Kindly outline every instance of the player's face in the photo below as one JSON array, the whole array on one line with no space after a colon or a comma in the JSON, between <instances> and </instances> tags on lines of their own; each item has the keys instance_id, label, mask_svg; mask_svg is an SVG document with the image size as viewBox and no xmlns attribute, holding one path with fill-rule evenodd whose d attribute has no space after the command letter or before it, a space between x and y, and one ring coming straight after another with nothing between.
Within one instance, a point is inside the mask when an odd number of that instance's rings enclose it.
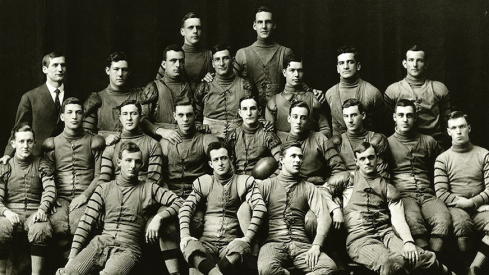
<instances>
[{"instance_id":1,"label":"player's face","mask_svg":"<svg viewBox=\"0 0 489 275\"><path fill-rule=\"evenodd\" d=\"M15 138L11 142L12 147L16 149L15 152L16 157L20 159L20 160L24 160L31 156L32 154L32 150L35 144L35 141L34 136L32 132L18 132L15 134Z\"/></svg>"},{"instance_id":2,"label":"player's face","mask_svg":"<svg viewBox=\"0 0 489 275\"><path fill-rule=\"evenodd\" d=\"M373 147L370 147L362 153L356 153L356 164L359 169L363 174L367 175L376 173L377 159L377 157L375 151Z\"/></svg>"},{"instance_id":3,"label":"player's face","mask_svg":"<svg viewBox=\"0 0 489 275\"><path fill-rule=\"evenodd\" d=\"M414 78L420 78L424 77L424 74L426 66L425 59L425 55L424 51L407 51L405 60L403 60L403 65L406 69L407 70L407 74Z\"/></svg>"},{"instance_id":4,"label":"player's face","mask_svg":"<svg viewBox=\"0 0 489 275\"><path fill-rule=\"evenodd\" d=\"M140 122L141 114L140 116L139 111L136 105L130 104L131 105L126 105L121 108L120 117L120 121L124 129L125 130L131 132L137 130L139 126Z\"/></svg>"},{"instance_id":5,"label":"player's face","mask_svg":"<svg viewBox=\"0 0 489 275\"><path fill-rule=\"evenodd\" d=\"M461 118L452 119L448 120L448 134L451 136L453 145L462 145L467 143L470 141L469 134L471 130L471 127L463 117L459 117Z\"/></svg>"},{"instance_id":6,"label":"player's face","mask_svg":"<svg viewBox=\"0 0 489 275\"><path fill-rule=\"evenodd\" d=\"M283 75L285 76L286 80L286 84L291 87L296 87L302 84L303 74L304 74L302 62L290 62L286 69L283 69Z\"/></svg>"},{"instance_id":7,"label":"player's face","mask_svg":"<svg viewBox=\"0 0 489 275\"><path fill-rule=\"evenodd\" d=\"M125 176L127 178L132 179L137 178L140 170L143 163L142 158L142 154L139 150L139 152L129 152L125 149L122 153L122 158L117 160L120 167L121 175Z\"/></svg>"},{"instance_id":8,"label":"player's face","mask_svg":"<svg viewBox=\"0 0 489 275\"><path fill-rule=\"evenodd\" d=\"M416 117L412 106L397 106L396 108L396 112L394 115L394 120L396 123L397 131L401 133L407 133L413 130L415 125Z\"/></svg>"},{"instance_id":9,"label":"player's face","mask_svg":"<svg viewBox=\"0 0 489 275\"><path fill-rule=\"evenodd\" d=\"M176 106L175 112L174 113L174 117L177 123L179 128L182 132L187 133L195 127L195 115L194 108L190 105L186 105L184 106Z\"/></svg>"},{"instance_id":10,"label":"player's face","mask_svg":"<svg viewBox=\"0 0 489 275\"><path fill-rule=\"evenodd\" d=\"M231 168L231 159L229 156L227 149L223 148L218 149L210 151L210 159L209 164L214 171L215 175L224 175L228 174Z\"/></svg>"},{"instance_id":11,"label":"player's face","mask_svg":"<svg viewBox=\"0 0 489 275\"><path fill-rule=\"evenodd\" d=\"M344 79L348 79L356 76L358 70L359 71L361 67L361 66L359 62L357 62L353 53L342 53L344 54L340 54L337 58L337 71L340 75L340 77Z\"/></svg>"},{"instance_id":12,"label":"player's face","mask_svg":"<svg viewBox=\"0 0 489 275\"><path fill-rule=\"evenodd\" d=\"M198 43L200 40L202 32L201 20L198 18L188 18L184 23L183 29L182 27L181 30L181 34L184 38L184 43L189 45L193 45Z\"/></svg>"},{"instance_id":13,"label":"player's face","mask_svg":"<svg viewBox=\"0 0 489 275\"><path fill-rule=\"evenodd\" d=\"M257 102L253 99L246 99L241 102L241 106L238 112L239 115L242 119L244 124L248 126L254 125L257 123L258 119L259 112Z\"/></svg>"},{"instance_id":14,"label":"player's face","mask_svg":"<svg viewBox=\"0 0 489 275\"><path fill-rule=\"evenodd\" d=\"M182 51L168 51L166 54L166 60L163 61L162 64L166 74L171 78L176 78L181 76L183 68L184 68L184 52Z\"/></svg>"},{"instance_id":15,"label":"player's face","mask_svg":"<svg viewBox=\"0 0 489 275\"><path fill-rule=\"evenodd\" d=\"M77 130L82 128L83 113L83 109L81 105L77 104L69 104L65 106L64 111L60 116L61 120L65 122L65 128L72 130Z\"/></svg>"},{"instance_id":16,"label":"player's face","mask_svg":"<svg viewBox=\"0 0 489 275\"><path fill-rule=\"evenodd\" d=\"M255 17L255 21L253 24L253 28L257 33L258 37L265 39L269 38L272 34L272 33L276 26L273 21L272 18L272 13L268 12L258 12Z\"/></svg>"},{"instance_id":17,"label":"player's face","mask_svg":"<svg viewBox=\"0 0 489 275\"><path fill-rule=\"evenodd\" d=\"M349 132L354 133L363 130L363 122L365 118L365 113L361 113L358 109L358 105L357 105L349 107L343 109L343 119L347 128Z\"/></svg>"},{"instance_id":18,"label":"player's face","mask_svg":"<svg viewBox=\"0 0 489 275\"><path fill-rule=\"evenodd\" d=\"M109 77L109 79L111 87L118 89L123 88L126 83L130 74L131 73L128 64L129 63L125 60L121 60L116 62L112 62L110 68L106 66L106 73Z\"/></svg>"},{"instance_id":19,"label":"player's face","mask_svg":"<svg viewBox=\"0 0 489 275\"><path fill-rule=\"evenodd\" d=\"M301 148L296 147L292 147L288 149L287 149L284 154L285 155L280 158L280 161L282 165L282 169L289 174L294 175L299 174L300 170L303 160L303 153L301 149Z\"/></svg>"},{"instance_id":20,"label":"player's face","mask_svg":"<svg viewBox=\"0 0 489 275\"><path fill-rule=\"evenodd\" d=\"M62 56L60 57L51 58L48 66L43 66L42 70L46 75L48 79L54 82L62 82L64 78L66 72L66 68L65 57Z\"/></svg>"},{"instance_id":21,"label":"player's face","mask_svg":"<svg viewBox=\"0 0 489 275\"><path fill-rule=\"evenodd\" d=\"M223 76L227 76L231 74L233 70L232 62L232 58L230 52L227 50L222 50L224 51L219 51L214 54L213 57L212 65L214 68L217 74Z\"/></svg>"},{"instance_id":22,"label":"player's face","mask_svg":"<svg viewBox=\"0 0 489 275\"><path fill-rule=\"evenodd\" d=\"M290 122L291 129L291 133L300 134L306 131L307 129L307 123L309 114L307 109L303 107L296 107L291 110L290 116L289 114L288 119L289 124Z\"/></svg>"}]
</instances>

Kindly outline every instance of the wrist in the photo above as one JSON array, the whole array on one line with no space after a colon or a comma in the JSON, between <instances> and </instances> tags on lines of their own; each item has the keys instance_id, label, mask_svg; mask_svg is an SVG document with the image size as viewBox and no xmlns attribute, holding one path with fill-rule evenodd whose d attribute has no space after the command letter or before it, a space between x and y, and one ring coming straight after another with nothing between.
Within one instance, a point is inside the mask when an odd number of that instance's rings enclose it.
<instances>
[{"instance_id":1,"label":"wrist","mask_svg":"<svg viewBox=\"0 0 489 275\"><path fill-rule=\"evenodd\" d=\"M404 244L405 245L409 243L414 244L414 241L412 240L407 240L409 241L405 241Z\"/></svg>"}]
</instances>

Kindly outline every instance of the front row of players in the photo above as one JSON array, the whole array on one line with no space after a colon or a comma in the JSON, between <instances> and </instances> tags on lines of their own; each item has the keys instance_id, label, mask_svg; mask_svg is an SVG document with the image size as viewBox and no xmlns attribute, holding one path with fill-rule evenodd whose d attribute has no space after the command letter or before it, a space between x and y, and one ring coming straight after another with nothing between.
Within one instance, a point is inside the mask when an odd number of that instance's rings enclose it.
<instances>
[{"instance_id":1,"label":"front row of players","mask_svg":"<svg viewBox=\"0 0 489 275\"><path fill-rule=\"evenodd\" d=\"M14 159L1 167L0 210L6 220L0 223L0 274L5 273L9 246L17 231L26 231L31 245L33 275L41 273L51 240L55 239L62 252L67 252L73 234L68 264L60 273L85 274L95 265L103 266L105 274L126 274L139 261L144 234L147 242L159 242L169 273L178 274L177 252L180 232L180 248L190 265L205 274L229 273L241 262L255 239L265 243L259 251L258 266L259 274L288 274L285 268L291 265L304 273L331 274L337 271L335 263L321 250L331 225L345 223L347 231L347 250L352 260L382 274L392 274L414 269L427 269L434 274L451 274L435 259L453 230L460 252L470 252L475 231L488 232L487 150L472 145L469 140L470 125L465 115L454 111L448 122L448 132L452 139L452 148L438 156L440 150L433 138L417 133L415 128L416 108L410 100L400 100L395 108L396 133L387 140L383 135L367 131L363 126L365 115L362 104L353 99L342 104L347 133L329 140L307 128L310 110L306 103L296 102L291 105L288 118L291 127L279 151L280 142L274 134L265 131L258 119L257 103L252 97L245 97L240 102L240 114L244 123L229 135L234 150L218 142L214 136L198 133L195 126L195 112L190 101L183 99L175 102L174 117L183 141L177 145L163 140L162 145L140 131L141 107L136 101L127 101L120 106L120 119L123 128L119 141L106 148L102 137L84 132L82 127L83 107L77 99L67 99L63 104L61 118L65 123L64 133L44 141L45 159L32 156L35 137L31 127L23 126L14 131L11 144L16 150ZM248 174L261 156L265 150L281 162L279 176L258 183ZM484 262L489 243L487 236L471 265L471 272L476 272ZM202 215L204 223L201 236L192 236L195 215ZM311 219L315 219L315 235L310 242L306 231ZM162 205L157 214L146 223L151 205ZM326 181L323 170L325 166L332 176L325 187L315 187ZM258 229L268 224L268 234L262 239ZM95 230L102 230L86 247L87 239ZM213 175L202 162L208 156ZM162 176L169 189L158 185ZM429 181L434 163L434 185ZM388 183L386 169L391 175L392 185ZM180 231L175 219L179 210ZM247 205L251 215L242 215Z\"/></svg>"}]
</instances>

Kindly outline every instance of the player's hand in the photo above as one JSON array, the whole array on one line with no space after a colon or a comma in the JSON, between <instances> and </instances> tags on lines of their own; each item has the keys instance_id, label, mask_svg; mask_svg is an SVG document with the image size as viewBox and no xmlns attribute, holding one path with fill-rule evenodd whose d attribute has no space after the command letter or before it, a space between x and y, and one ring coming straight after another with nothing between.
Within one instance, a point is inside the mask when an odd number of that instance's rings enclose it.
<instances>
[{"instance_id":1,"label":"player's hand","mask_svg":"<svg viewBox=\"0 0 489 275\"><path fill-rule=\"evenodd\" d=\"M39 222L46 222L47 220L47 216L44 210L39 209L36 213L34 217L33 216L34 222L34 223Z\"/></svg>"},{"instance_id":2,"label":"player's hand","mask_svg":"<svg viewBox=\"0 0 489 275\"><path fill-rule=\"evenodd\" d=\"M0 163L4 164L5 166L11 158L10 156L6 155L5 155L1 158L0 159Z\"/></svg>"},{"instance_id":3,"label":"player's hand","mask_svg":"<svg viewBox=\"0 0 489 275\"><path fill-rule=\"evenodd\" d=\"M315 245L313 244L311 248L306 252L305 259L307 266L312 269L316 266L317 263L321 252L320 251L320 247L319 245Z\"/></svg>"},{"instance_id":4,"label":"player's hand","mask_svg":"<svg viewBox=\"0 0 489 275\"><path fill-rule=\"evenodd\" d=\"M204 77L202 80L204 82L205 82L209 83L213 81L215 73L214 75L214 73L210 73L208 72Z\"/></svg>"},{"instance_id":5,"label":"player's hand","mask_svg":"<svg viewBox=\"0 0 489 275\"><path fill-rule=\"evenodd\" d=\"M274 130L274 124L271 122L266 120L262 120L261 123L262 123L264 128L266 132L273 132Z\"/></svg>"},{"instance_id":6,"label":"player's hand","mask_svg":"<svg viewBox=\"0 0 489 275\"><path fill-rule=\"evenodd\" d=\"M325 97L325 92L324 92L321 90L319 90L313 89L313 92L315 96L322 105L324 103L326 98Z\"/></svg>"},{"instance_id":7,"label":"player's hand","mask_svg":"<svg viewBox=\"0 0 489 275\"><path fill-rule=\"evenodd\" d=\"M189 236L188 237L184 237L181 239L180 246L181 251L183 252L186 247L190 241L195 240L193 241L197 241L197 239L193 237Z\"/></svg>"},{"instance_id":8,"label":"player's hand","mask_svg":"<svg viewBox=\"0 0 489 275\"><path fill-rule=\"evenodd\" d=\"M229 255L233 253L237 253L241 255L248 251L250 251L250 243L251 241L245 237L241 237L243 238L236 238L227 245L225 252L226 255Z\"/></svg>"},{"instance_id":9,"label":"player's hand","mask_svg":"<svg viewBox=\"0 0 489 275\"><path fill-rule=\"evenodd\" d=\"M448 206L460 208L472 208L475 206L472 200L462 197L458 197L456 198L458 199L453 202L446 205Z\"/></svg>"},{"instance_id":10,"label":"player's hand","mask_svg":"<svg viewBox=\"0 0 489 275\"><path fill-rule=\"evenodd\" d=\"M151 243L153 244L158 242L159 236L158 232L159 232L160 227L162 218L158 215L155 215L149 225L146 231L146 241L147 243Z\"/></svg>"},{"instance_id":11,"label":"player's hand","mask_svg":"<svg viewBox=\"0 0 489 275\"><path fill-rule=\"evenodd\" d=\"M196 126L196 130L201 133L206 134L210 134L211 132L209 128L209 125L205 124L201 124L201 125Z\"/></svg>"},{"instance_id":12,"label":"player's hand","mask_svg":"<svg viewBox=\"0 0 489 275\"><path fill-rule=\"evenodd\" d=\"M83 194L80 195L74 198L70 204L70 212L71 212L76 209L80 207L85 204L88 200L86 196Z\"/></svg>"},{"instance_id":13,"label":"player's hand","mask_svg":"<svg viewBox=\"0 0 489 275\"><path fill-rule=\"evenodd\" d=\"M408 260L409 263L413 265L415 265L419 258L418 252L415 245L411 242L408 242L404 244L403 253L403 257Z\"/></svg>"},{"instance_id":14,"label":"player's hand","mask_svg":"<svg viewBox=\"0 0 489 275\"><path fill-rule=\"evenodd\" d=\"M477 212L485 212L489 211L489 205L481 205L481 206L477 208Z\"/></svg>"},{"instance_id":15,"label":"player's hand","mask_svg":"<svg viewBox=\"0 0 489 275\"><path fill-rule=\"evenodd\" d=\"M10 210L6 210L5 212L4 210L4 216L9 220L12 225L14 225L18 223L20 223L20 219L18 214L15 213Z\"/></svg>"},{"instance_id":16,"label":"player's hand","mask_svg":"<svg viewBox=\"0 0 489 275\"><path fill-rule=\"evenodd\" d=\"M159 128L158 129L156 132L156 134L169 141L174 145L179 143L183 141L183 140L181 136L177 131L171 129L167 129Z\"/></svg>"},{"instance_id":17,"label":"player's hand","mask_svg":"<svg viewBox=\"0 0 489 275\"><path fill-rule=\"evenodd\" d=\"M343 226L344 222L344 219L343 214L341 208L335 208L337 209L333 210L333 227L338 230L339 229Z\"/></svg>"},{"instance_id":18,"label":"player's hand","mask_svg":"<svg viewBox=\"0 0 489 275\"><path fill-rule=\"evenodd\" d=\"M112 134L108 135L105 139L106 143L106 146L109 146L116 143L120 140L120 136Z\"/></svg>"}]
</instances>

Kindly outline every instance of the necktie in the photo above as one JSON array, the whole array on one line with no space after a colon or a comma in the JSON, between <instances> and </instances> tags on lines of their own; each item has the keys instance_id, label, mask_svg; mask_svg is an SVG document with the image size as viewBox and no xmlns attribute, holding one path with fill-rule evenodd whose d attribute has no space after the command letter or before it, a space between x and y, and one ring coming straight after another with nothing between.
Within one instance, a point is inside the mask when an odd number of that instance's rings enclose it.
<instances>
[{"instance_id":1,"label":"necktie","mask_svg":"<svg viewBox=\"0 0 489 275\"><path fill-rule=\"evenodd\" d=\"M54 91L56 95L55 96L55 100L54 102L57 108L59 109L60 107L60 102L59 97L60 91L61 90L57 89Z\"/></svg>"}]
</instances>

